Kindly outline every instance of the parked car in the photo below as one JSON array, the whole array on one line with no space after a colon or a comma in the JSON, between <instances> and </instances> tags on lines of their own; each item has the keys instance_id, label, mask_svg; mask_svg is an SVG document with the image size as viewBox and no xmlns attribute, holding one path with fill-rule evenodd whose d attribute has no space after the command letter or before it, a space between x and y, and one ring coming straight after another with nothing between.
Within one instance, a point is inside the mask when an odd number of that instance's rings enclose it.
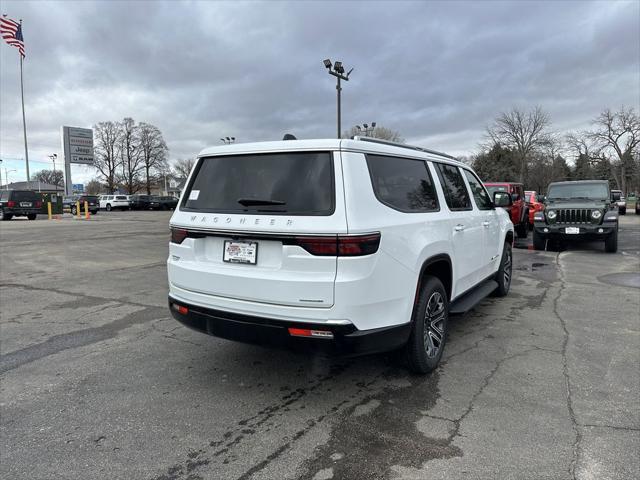
<instances>
[{"instance_id":1,"label":"parked car","mask_svg":"<svg viewBox=\"0 0 640 480\"><path fill-rule=\"evenodd\" d=\"M149 208L153 210L171 210L176 208L178 201L175 197L167 196L152 196L149 204Z\"/></svg>"},{"instance_id":2,"label":"parked car","mask_svg":"<svg viewBox=\"0 0 640 480\"><path fill-rule=\"evenodd\" d=\"M9 221L14 217L25 216L30 220L35 220L39 211L42 206L42 201L40 195L34 191L30 190L2 190L0 193L0 219Z\"/></svg>"},{"instance_id":3,"label":"parked car","mask_svg":"<svg viewBox=\"0 0 640 480\"><path fill-rule=\"evenodd\" d=\"M241 152L225 146L202 150L180 203L170 219L171 233L168 261L169 307L176 320L198 331L233 340L284 346L299 342L309 348L331 348L359 354L403 348L412 371L426 373L437 367L445 347L449 314L466 312L488 294L506 295L511 285L513 226L503 207L511 206L511 196L497 191L492 199L472 168L448 155L406 145L356 137L351 140L307 140L244 144Z\"/></svg>"},{"instance_id":4,"label":"parked car","mask_svg":"<svg viewBox=\"0 0 640 480\"><path fill-rule=\"evenodd\" d=\"M151 195L134 194L130 196L129 200L131 208L135 210L146 210L150 208Z\"/></svg>"},{"instance_id":5,"label":"parked car","mask_svg":"<svg viewBox=\"0 0 640 480\"><path fill-rule=\"evenodd\" d=\"M626 200L621 190L611 190L612 199L616 204L620 215L625 215L626 213Z\"/></svg>"},{"instance_id":6,"label":"parked car","mask_svg":"<svg viewBox=\"0 0 640 480\"><path fill-rule=\"evenodd\" d=\"M102 195L99 199L99 208L109 211L116 209L125 210L129 210L131 207L129 197L126 195Z\"/></svg>"},{"instance_id":7,"label":"parked car","mask_svg":"<svg viewBox=\"0 0 640 480\"><path fill-rule=\"evenodd\" d=\"M512 199L512 204L507 208L518 238L527 238L529 227L529 210L525 198L523 185L519 183L507 182L492 182L484 184L491 196L497 191L509 193Z\"/></svg>"},{"instance_id":8,"label":"parked car","mask_svg":"<svg viewBox=\"0 0 640 480\"><path fill-rule=\"evenodd\" d=\"M540 195L535 191L525 191L525 201L528 205L529 227L531 229L533 229L534 221L534 216L535 212L544 210L544 196Z\"/></svg>"},{"instance_id":9,"label":"parked car","mask_svg":"<svg viewBox=\"0 0 640 480\"><path fill-rule=\"evenodd\" d=\"M609 190L609 183L603 180L555 182L549 185L545 202L545 211L535 212L533 238L533 245L535 250L544 250L548 239L552 239L570 242L581 240L599 240L604 241L606 252L616 252L618 241L618 211L616 206L612 203L613 197Z\"/></svg>"},{"instance_id":10,"label":"parked car","mask_svg":"<svg viewBox=\"0 0 640 480\"><path fill-rule=\"evenodd\" d=\"M80 204L80 209L81 213L84 213L84 202L87 202L90 213L94 215L97 214L99 207L99 200L98 196L88 195L71 195L69 196L63 196L63 209L68 208L73 215L75 215L78 213L77 208L77 202L81 203Z\"/></svg>"}]
</instances>

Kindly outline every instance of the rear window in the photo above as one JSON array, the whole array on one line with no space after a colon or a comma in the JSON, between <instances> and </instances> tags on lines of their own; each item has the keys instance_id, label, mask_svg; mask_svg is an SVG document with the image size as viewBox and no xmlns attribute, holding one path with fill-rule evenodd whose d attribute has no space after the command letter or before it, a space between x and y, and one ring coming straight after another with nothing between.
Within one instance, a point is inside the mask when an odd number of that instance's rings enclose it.
<instances>
[{"instance_id":1,"label":"rear window","mask_svg":"<svg viewBox=\"0 0 640 480\"><path fill-rule=\"evenodd\" d=\"M283 153L225 156L202 158L199 162L189 189L184 196L183 205L184 210L220 213L234 213L304 215L331 215L334 210L334 197L333 164L332 155L328 152L281 152Z\"/></svg>"},{"instance_id":2,"label":"rear window","mask_svg":"<svg viewBox=\"0 0 640 480\"><path fill-rule=\"evenodd\" d=\"M81 198L80 196L80 201L84 201L93 202L98 201L98 197L96 196L82 196Z\"/></svg>"},{"instance_id":3,"label":"rear window","mask_svg":"<svg viewBox=\"0 0 640 480\"><path fill-rule=\"evenodd\" d=\"M13 201L34 201L38 200L38 198L37 194L33 191L14 191L12 197Z\"/></svg>"},{"instance_id":4,"label":"rear window","mask_svg":"<svg viewBox=\"0 0 640 480\"><path fill-rule=\"evenodd\" d=\"M121 196L116 196L115 199L118 200L127 200L127 197L123 195Z\"/></svg>"}]
</instances>

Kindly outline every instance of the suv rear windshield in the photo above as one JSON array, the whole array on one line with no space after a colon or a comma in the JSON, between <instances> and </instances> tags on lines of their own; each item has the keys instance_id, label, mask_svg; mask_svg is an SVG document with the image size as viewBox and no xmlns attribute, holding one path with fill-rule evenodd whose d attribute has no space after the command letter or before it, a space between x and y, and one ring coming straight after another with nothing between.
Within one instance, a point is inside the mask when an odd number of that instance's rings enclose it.
<instances>
[{"instance_id":1,"label":"suv rear windshield","mask_svg":"<svg viewBox=\"0 0 640 480\"><path fill-rule=\"evenodd\" d=\"M571 183L569 184L558 184L556 185L550 184L547 197L550 201L556 200L579 199L609 200L609 189L606 183Z\"/></svg>"},{"instance_id":2,"label":"suv rear windshield","mask_svg":"<svg viewBox=\"0 0 640 480\"><path fill-rule=\"evenodd\" d=\"M35 191L13 191L12 196L11 194L11 199L15 201L34 201L38 200L38 197Z\"/></svg>"},{"instance_id":3,"label":"suv rear windshield","mask_svg":"<svg viewBox=\"0 0 640 480\"><path fill-rule=\"evenodd\" d=\"M331 215L334 210L334 188L332 155L328 152L282 152L271 154L260 154L225 156L202 158L199 162L189 189L184 196L183 210L219 213L234 213L304 215Z\"/></svg>"}]
</instances>

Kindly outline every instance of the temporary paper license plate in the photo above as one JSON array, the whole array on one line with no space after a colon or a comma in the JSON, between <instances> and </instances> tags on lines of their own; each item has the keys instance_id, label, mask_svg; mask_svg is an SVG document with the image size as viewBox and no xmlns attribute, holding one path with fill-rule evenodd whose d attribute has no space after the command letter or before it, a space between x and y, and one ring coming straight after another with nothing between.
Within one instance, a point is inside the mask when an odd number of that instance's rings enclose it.
<instances>
[{"instance_id":1,"label":"temporary paper license plate","mask_svg":"<svg viewBox=\"0 0 640 480\"><path fill-rule=\"evenodd\" d=\"M579 227L566 227L565 229L565 233L568 234L579 234L580 232L580 231Z\"/></svg>"},{"instance_id":2,"label":"temporary paper license plate","mask_svg":"<svg viewBox=\"0 0 640 480\"><path fill-rule=\"evenodd\" d=\"M257 258L257 252L258 246L257 242L249 242L225 241L224 244L223 261L231 263L256 264Z\"/></svg>"},{"instance_id":3,"label":"temporary paper license plate","mask_svg":"<svg viewBox=\"0 0 640 480\"><path fill-rule=\"evenodd\" d=\"M30 207L32 206L32 202L21 202L20 205L22 207Z\"/></svg>"}]
</instances>

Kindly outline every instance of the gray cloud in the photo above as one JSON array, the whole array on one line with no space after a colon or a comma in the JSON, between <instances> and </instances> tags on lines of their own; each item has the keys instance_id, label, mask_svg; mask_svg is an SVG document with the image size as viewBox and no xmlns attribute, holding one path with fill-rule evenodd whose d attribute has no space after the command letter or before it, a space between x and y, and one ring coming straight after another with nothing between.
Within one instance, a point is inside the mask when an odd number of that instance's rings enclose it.
<instances>
[{"instance_id":1,"label":"gray cloud","mask_svg":"<svg viewBox=\"0 0 640 480\"><path fill-rule=\"evenodd\" d=\"M301 138L328 137L335 135L335 81L325 73L321 61L328 56L356 69L343 91L343 127L373 121L400 131L409 141L458 154L471 154L481 139L484 127L500 111L515 105L526 107L539 104L551 114L556 130L584 128L603 107L636 106L640 103L640 4L636 2L291 2L22 2L4 1L4 14L23 19L27 56L25 67L26 104L31 158L44 162L46 155L59 150L59 125L89 126L102 120L116 120L128 116L157 125L163 132L173 158L192 156L207 145L219 143L220 136L234 135L241 141L279 139L286 130ZM4 157L22 157L21 118L16 50L4 44L0 50L2 110L0 118L0 151Z\"/></svg>"}]
</instances>

